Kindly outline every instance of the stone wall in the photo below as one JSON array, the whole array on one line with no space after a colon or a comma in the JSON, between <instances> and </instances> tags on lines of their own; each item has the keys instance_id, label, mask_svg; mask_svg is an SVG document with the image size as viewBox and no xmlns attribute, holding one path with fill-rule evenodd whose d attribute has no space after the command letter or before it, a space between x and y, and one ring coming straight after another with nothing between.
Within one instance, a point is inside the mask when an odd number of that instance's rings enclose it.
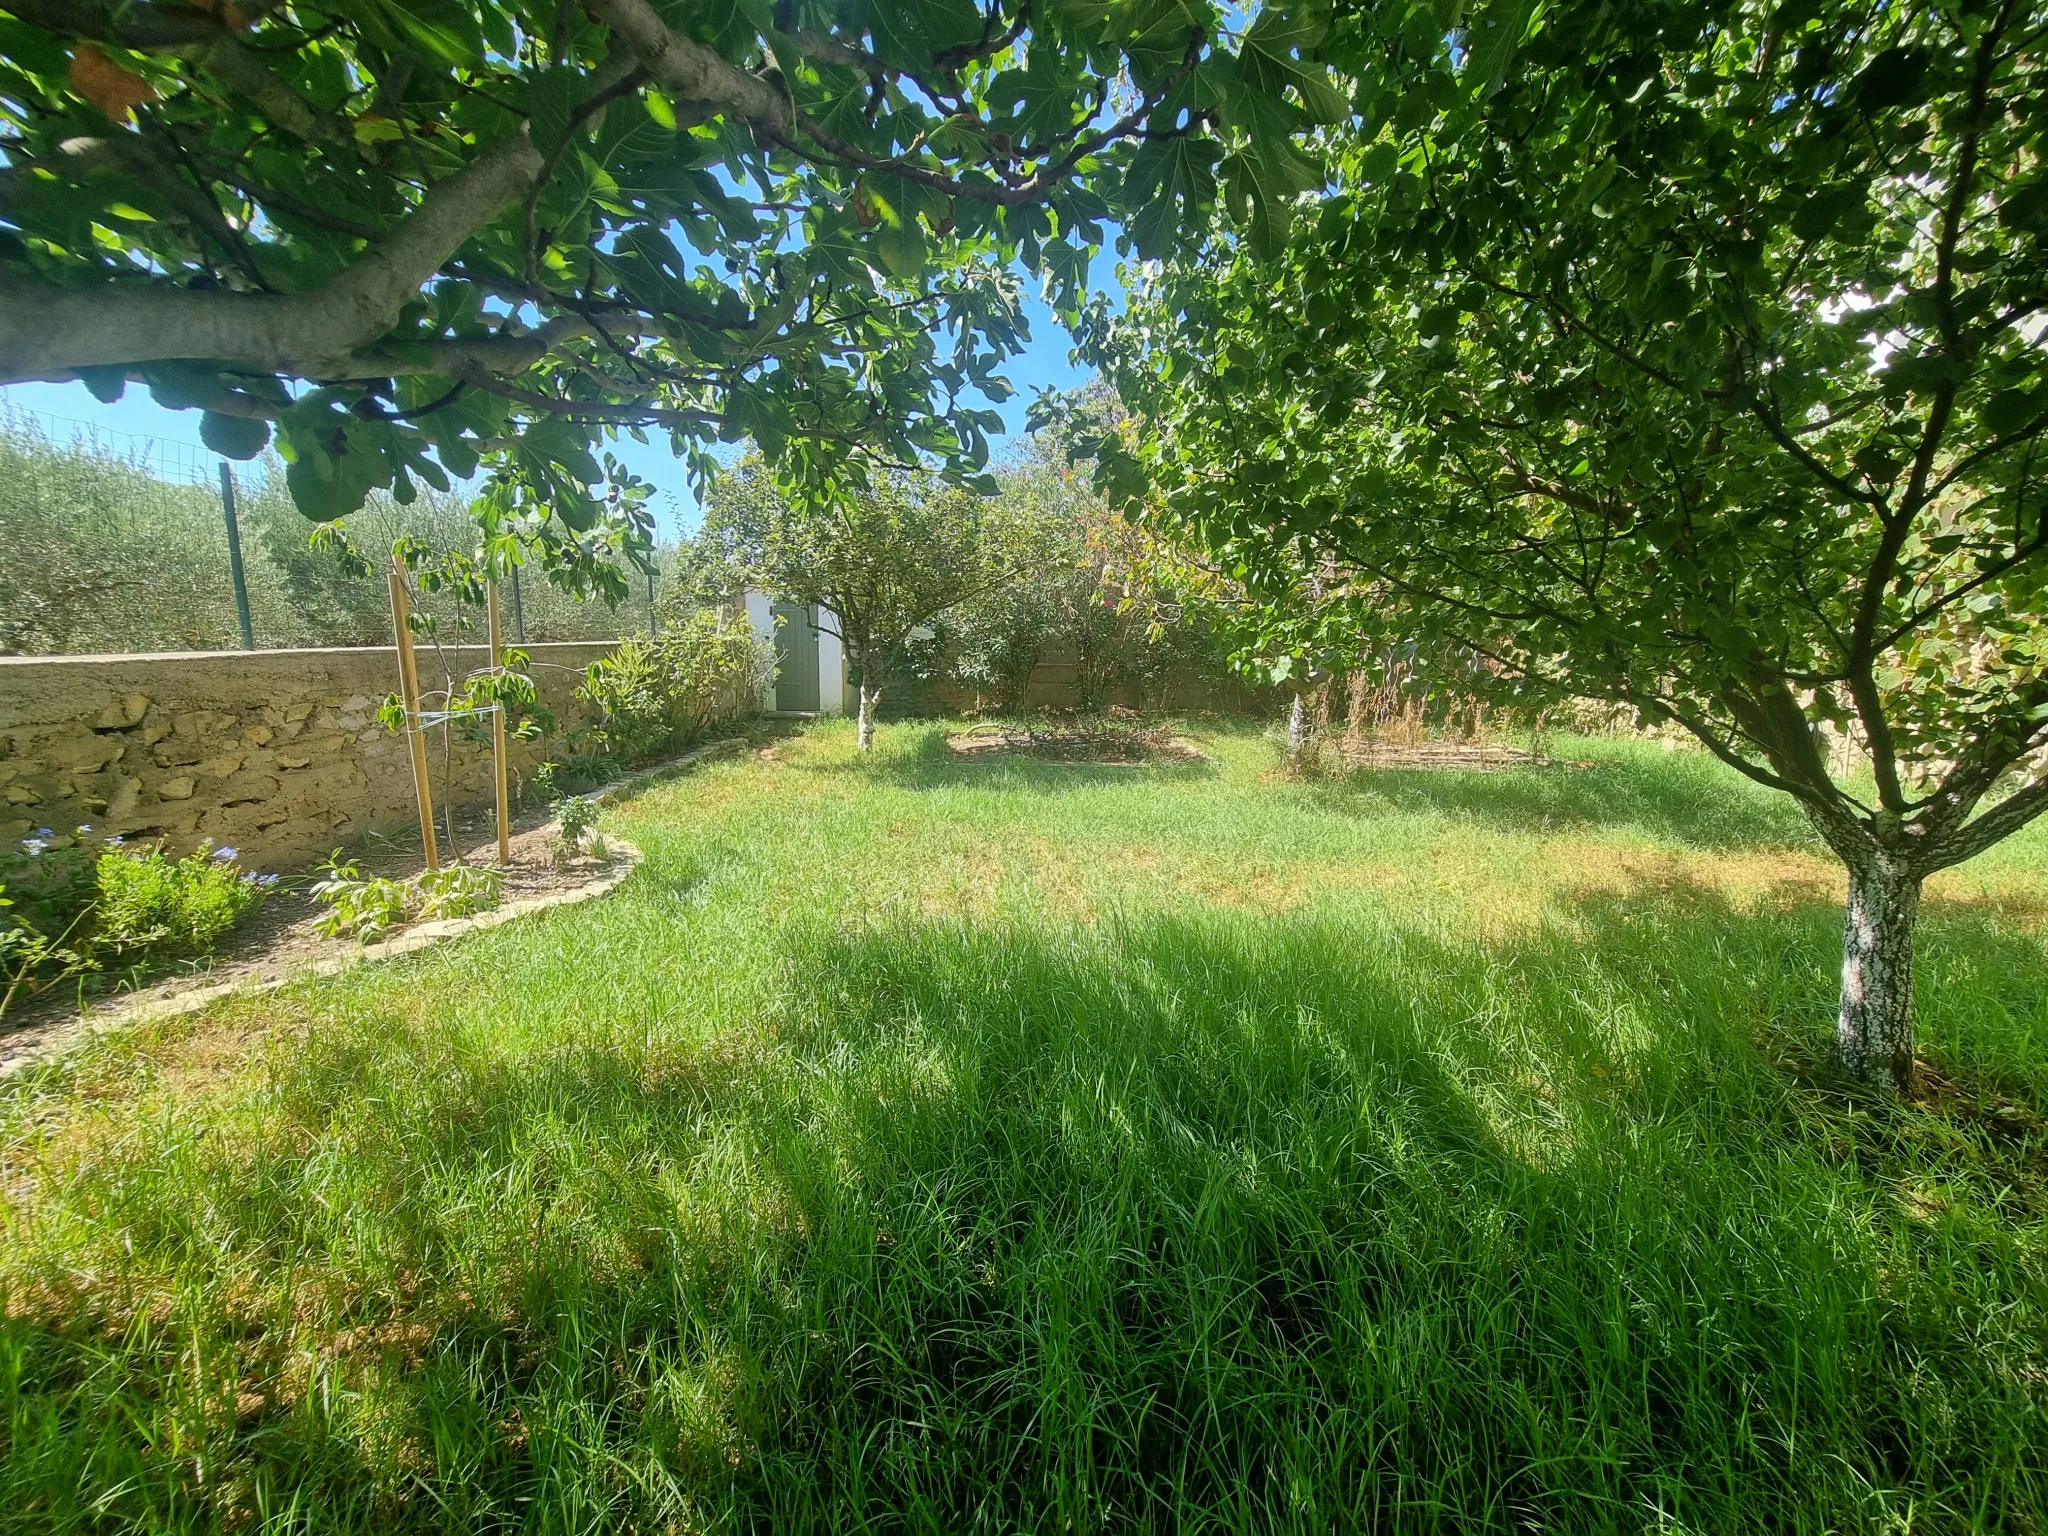
<instances>
[{"instance_id":1,"label":"stone wall","mask_svg":"<svg viewBox=\"0 0 2048 1536\"><path fill-rule=\"evenodd\" d=\"M417 824L409 754L403 736L386 730L376 718L382 699L399 686L395 651L389 647L42 658L0 657L0 839L10 842L44 826L65 834L80 824L134 838L162 837L178 853L206 838L238 848L248 868L284 870L309 866L363 834ZM572 694L588 664L611 648L606 642L526 645L543 700L567 729L589 716ZM489 745L454 739L447 772L438 731L430 735L430 768L437 808L452 792L458 806L489 797L492 788ZM486 661L483 647L443 648L457 680ZM423 689L441 688L441 657L429 647L420 656ZM513 742L514 771L529 771L540 758L535 746Z\"/></svg>"}]
</instances>

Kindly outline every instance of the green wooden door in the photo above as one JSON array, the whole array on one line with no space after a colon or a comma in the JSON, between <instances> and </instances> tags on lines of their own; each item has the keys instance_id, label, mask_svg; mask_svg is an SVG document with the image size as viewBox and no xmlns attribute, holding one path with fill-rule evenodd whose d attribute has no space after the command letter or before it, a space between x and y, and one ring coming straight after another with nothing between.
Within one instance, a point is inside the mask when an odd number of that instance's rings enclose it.
<instances>
[{"instance_id":1,"label":"green wooden door","mask_svg":"<svg viewBox=\"0 0 2048 1536\"><path fill-rule=\"evenodd\" d=\"M809 607L789 604L775 604L772 612L777 620L776 639L778 662L775 693L776 709L787 712L817 713L820 703L817 634Z\"/></svg>"}]
</instances>

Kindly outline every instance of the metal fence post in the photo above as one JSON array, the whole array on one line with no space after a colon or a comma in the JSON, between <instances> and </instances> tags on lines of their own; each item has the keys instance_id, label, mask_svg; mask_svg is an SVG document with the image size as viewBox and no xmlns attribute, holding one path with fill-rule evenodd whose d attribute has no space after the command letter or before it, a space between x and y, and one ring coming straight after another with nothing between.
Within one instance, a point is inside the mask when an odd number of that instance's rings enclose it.
<instances>
[{"instance_id":1,"label":"metal fence post","mask_svg":"<svg viewBox=\"0 0 2048 1536\"><path fill-rule=\"evenodd\" d=\"M239 536L235 483L228 462L222 459L219 470L230 570L242 649L255 650L252 619Z\"/></svg>"}]
</instances>

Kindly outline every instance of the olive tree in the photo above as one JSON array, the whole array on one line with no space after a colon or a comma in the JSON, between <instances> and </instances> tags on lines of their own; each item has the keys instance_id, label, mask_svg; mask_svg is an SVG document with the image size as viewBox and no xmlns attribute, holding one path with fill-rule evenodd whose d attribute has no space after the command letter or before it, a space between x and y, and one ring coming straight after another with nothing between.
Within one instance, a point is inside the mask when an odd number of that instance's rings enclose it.
<instances>
[{"instance_id":1,"label":"olive tree","mask_svg":"<svg viewBox=\"0 0 2048 1536\"><path fill-rule=\"evenodd\" d=\"M1738 772L1794 797L1847 870L1847 915L1837 1031L1842 1064L1871 1083L1910 1085L1914 1068L1912 953L1922 882L2004 839L2048 807L2048 639L2039 620L2048 546L2048 167L2043 163L2048 12L2037 0L1940 0L1908 6L1566 0L1543 8L1505 2L1448 29L1429 7L1384 6L1351 19L1323 48L1356 83L1354 120L1333 130L1331 184L1286 225L1217 235L1168 264L1123 322L1096 315L1091 343L1147 429L1110 445L1104 477L1128 499L1154 495L1160 522L1252 579L1325 557L1349 574L1393 631L1468 647L1526 686L1616 702L1685 728ZM1844 772L1830 734L1861 747L1862 767Z\"/></svg>"},{"instance_id":2,"label":"olive tree","mask_svg":"<svg viewBox=\"0 0 2048 1536\"><path fill-rule=\"evenodd\" d=\"M222 454L253 457L275 436L298 508L320 523L354 512L371 492L498 470L483 522L501 558L533 546L575 582L619 595L615 556L646 548L648 532L600 451L619 432L663 431L700 477L712 474L711 444L749 438L794 481L814 489L883 462L935 455L965 474L981 468L1004 386L994 370L1025 336L1013 274L1021 264L1072 311L1110 218L1150 252L1207 218L1222 174L1246 197L1303 175L1296 135L1335 95L1323 68L1306 59L1317 29L1278 6L1236 30L1212 0L477 0L8 0L0 19L0 382L82 380L105 400L140 382L167 406L204 410L200 435Z\"/></svg>"}]
</instances>

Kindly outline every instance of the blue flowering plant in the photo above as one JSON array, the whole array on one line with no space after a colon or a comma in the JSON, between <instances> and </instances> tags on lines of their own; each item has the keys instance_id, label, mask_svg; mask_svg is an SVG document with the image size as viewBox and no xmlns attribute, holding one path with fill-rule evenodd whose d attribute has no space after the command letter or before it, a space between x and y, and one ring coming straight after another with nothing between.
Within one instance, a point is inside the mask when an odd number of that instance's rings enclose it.
<instances>
[{"instance_id":1,"label":"blue flowering plant","mask_svg":"<svg viewBox=\"0 0 2048 1536\"><path fill-rule=\"evenodd\" d=\"M195 852L175 860L155 845L140 850L110 849L98 860L96 870L95 943L113 955L153 958L192 955L207 951L265 898L277 877L244 872L237 864L238 849L202 843Z\"/></svg>"},{"instance_id":2,"label":"blue flowering plant","mask_svg":"<svg viewBox=\"0 0 2048 1536\"><path fill-rule=\"evenodd\" d=\"M96 838L87 824L64 834L44 827L0 850L0 1015L19 997L115 964L128 975L161 962L203 954L270 894L279 877L242 870L236 849L202 843L197 851L174 860L155 844L129 845L119 836Z\"/></svg>"}]
</instances>

